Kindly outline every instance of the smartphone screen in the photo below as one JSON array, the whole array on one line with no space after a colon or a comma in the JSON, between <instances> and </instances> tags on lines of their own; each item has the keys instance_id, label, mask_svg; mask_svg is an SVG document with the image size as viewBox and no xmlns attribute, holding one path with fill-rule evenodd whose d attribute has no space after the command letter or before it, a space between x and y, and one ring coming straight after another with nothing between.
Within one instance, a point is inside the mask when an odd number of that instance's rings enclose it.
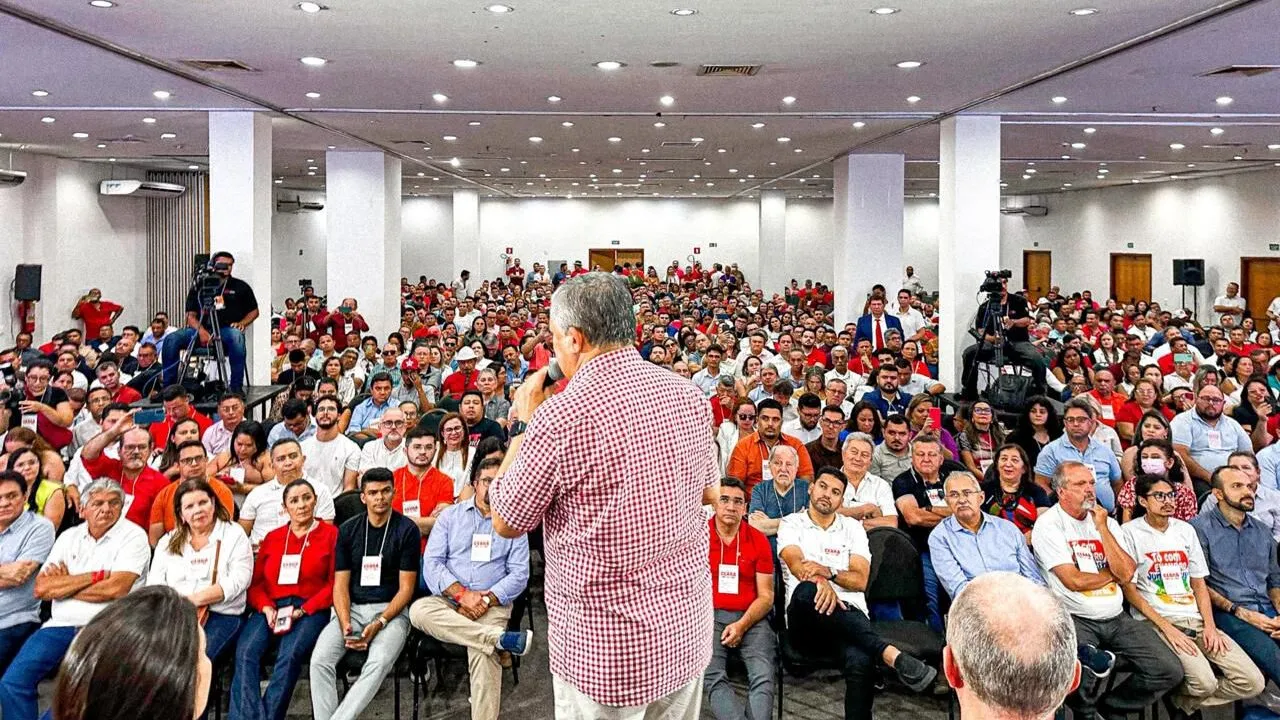
<instances>
[{"instance_id":1,"label":"smartphone screen","mask_svg":"<svg viewBox=\"0 0 1280 720\"><path fill-rule=\"evenodd\" d=\"M929 415L933 429L941 429L941 408L935 407L929 407Z\"/></svg>"}]
</instances>

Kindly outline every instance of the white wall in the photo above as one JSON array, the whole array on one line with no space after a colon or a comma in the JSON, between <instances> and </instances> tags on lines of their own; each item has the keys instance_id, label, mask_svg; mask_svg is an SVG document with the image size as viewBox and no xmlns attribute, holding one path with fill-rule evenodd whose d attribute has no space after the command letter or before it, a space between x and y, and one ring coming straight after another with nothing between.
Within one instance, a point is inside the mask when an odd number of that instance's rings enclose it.
<instances>
[{"instance_id":1,"label":"white wall","mask_svg":"<svg viewBox=\"0 0 1280 720\"><path fill-rule=\"evenodd\" d=\"M272 288L277 297L270 298L273 308L282 309L284 297L296 297L300 294L298 280L304 278L312 279L318 295L326 294L327 265L326 260L326 210L293 213L273 212L272 221ZM278 199L324 202L324 193L310 192L283 191L275 193ZM260 303L266 299L259 297Z\"/></svg>"},{"instance_id":2,"label":"white wall","mask_svg":"<svg viewBox=\"0 0 1280 720\"><path fill-rule=\"evenodd\" d=\"M1052 250L1052 282L1067 290L1093 289L1095 298L1109 293L1111 252L1151 253L1153 299L1167 307L1180 305L1181 288L1172 285L1172 260L1178 258L1204 258L1206 285L1200 289L1199 317L1206 317L1213 298L1222 292L1228 282L1239 280L1240 257L1277 255L1267 244L1280 241L1280 171L1262 171L1222 177L1157 183L1057 194L1038 198L1050 208L1047 217L1007 216L1002 217L1002 265L1014 271L1014 284L1021 285L1023 249Z\"/></svg>"},{"instance_id":3,"label":"white wall","mask_svg":"<svg viewBox=\"0 0 1280 720\"><path fill-rule=\"evenodd\" d=\"M415 281L421 274L444 283L450 282L451 269L453 265L453 247L452 200L448 197L411 197L403 199L401 225L402 274Z\"/></svg>"}]
</instances>

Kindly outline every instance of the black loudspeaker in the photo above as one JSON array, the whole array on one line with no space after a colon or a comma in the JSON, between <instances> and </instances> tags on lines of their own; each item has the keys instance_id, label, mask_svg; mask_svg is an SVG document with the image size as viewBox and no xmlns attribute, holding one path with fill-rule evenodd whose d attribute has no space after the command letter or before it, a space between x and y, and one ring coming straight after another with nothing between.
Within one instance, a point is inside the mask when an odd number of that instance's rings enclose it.
<instances>
[{"instance_id":1,"label":"black loudspeaker","mask_svg":"<svg viewBox=\"0 0 1280 720\"><path fill-rule=\"evenodd\" d=\"M1173 264L1173 284L1181 286L1201 286L1205 285L1204 264L1204 259L1174 259Z\"/></svg>"},{"instance_id":2,"label":"black loudspeaker","mask_svg":"<svg viewBox=\"0 0 1280 720\"><path fill-rule=\"evenodd\" d=\"M41 293L41 279L42 265L21 264L16 266L15 273L14 298L19 301L39 301Z\"/></svg>"}]
</instances>

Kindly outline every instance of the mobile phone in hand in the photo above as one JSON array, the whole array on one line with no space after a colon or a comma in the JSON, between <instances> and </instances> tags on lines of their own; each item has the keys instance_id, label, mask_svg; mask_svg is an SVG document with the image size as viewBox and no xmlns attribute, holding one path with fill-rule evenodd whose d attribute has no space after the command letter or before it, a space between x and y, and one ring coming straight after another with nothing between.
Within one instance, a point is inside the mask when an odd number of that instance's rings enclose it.
<instances>
[{"instance_id":1,"label":"mobile phone in hand","mask_svg":"<svg viewBox=\"0 0 1280 720\"><path fill-rule=\"evenodd\" d=\"M937 407L930 407L928 411L932 426L936 430L941 429L941 423L942 417L941 412L941 408Z\"/></svg>"}]
</instances>

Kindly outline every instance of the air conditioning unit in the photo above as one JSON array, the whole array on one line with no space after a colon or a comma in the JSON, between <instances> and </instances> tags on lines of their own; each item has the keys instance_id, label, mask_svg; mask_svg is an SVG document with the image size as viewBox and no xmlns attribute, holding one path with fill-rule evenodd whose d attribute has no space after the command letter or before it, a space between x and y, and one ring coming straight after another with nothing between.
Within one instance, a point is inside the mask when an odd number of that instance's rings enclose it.
<instances>
[{"instance_id":1,"label":"air conditioning unit","mask_svg":"<svg viewBox=\"0 0 1280 720\"><path fill-rule=\"evenodd\" d=\"M1001 209L1001 213L1007 215L1025 215L1035 217L1043 217L1047 215L1049 211L1048 206L1036 205L1031 205L1020 207L1006 207Z\"/></svg>"},{"instance_id":2,"label":"air conditioning unit","mask_svg":"<svg viewBox=\"0 0 1280 720\"><path fill-rule=\"evenodd\" d=\"M22 184L27 177L27 173L22 171L0 170L0 188L12 187L16 187Z\"/></svg>"},{"instance_id":3,"label":"air conditioning unit","mask_svg":"<svg viewBox=\"0 0 1280 720\"><path fill-rule=\"evenodd\" d=\"M186 187L178 184L138 180L103 180L100 184L100 194L104 196L125 196L151 198L168 198L180 196L186 192Z\"/></svg>"},{"instance_id":4,"label":"air conditioning unit","mask_svg":"<svg viewBox=\"0 0 1280 720\"><path fill-rule=\"evenodd\" d=\"M324 203L317 201L303 201L299 196L292 199L284 198L277 198L276 203L276 212L293 214L305 212L314 212L324 210Z\"/></svg>"}]
</instances>

